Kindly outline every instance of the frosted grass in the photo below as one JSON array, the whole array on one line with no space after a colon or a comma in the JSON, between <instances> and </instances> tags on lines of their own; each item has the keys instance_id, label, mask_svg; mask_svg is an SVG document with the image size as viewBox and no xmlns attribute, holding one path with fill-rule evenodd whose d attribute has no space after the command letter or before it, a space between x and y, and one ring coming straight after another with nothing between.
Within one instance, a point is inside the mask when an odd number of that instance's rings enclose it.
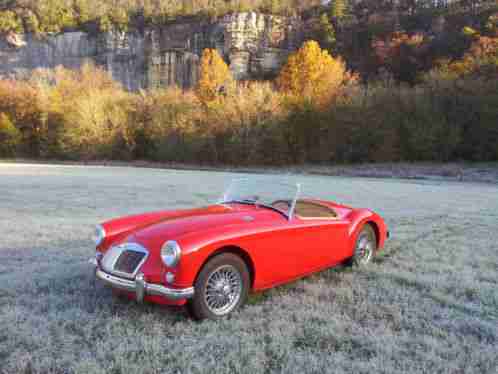
<instances>
[{"instance_id":1,"label":"frosted grass","mask_svg":"<svg viewBox=\"0 0 498 374\"><path fill-rule=\"evenodd\" d=\"M333 269L303 280L252 297L248 306L227 320L197 323L189 319L183 309L136 304L112 296L110 290L96 283L86 262L94 254L90 237L95 223L112 217L152 210L203 205L217 200L231 179L254 175L148 169L0 164L0 373L208 373L334 373L341 372L370 373L428 372L449 373L497 373L498 354L498 186L489 184L454 183L441 181L415 181L285 175L257 177L302 183L304 194L375 209L385 217L393 235L384 252L367 270Z\"/></svg>"}]
</instances>

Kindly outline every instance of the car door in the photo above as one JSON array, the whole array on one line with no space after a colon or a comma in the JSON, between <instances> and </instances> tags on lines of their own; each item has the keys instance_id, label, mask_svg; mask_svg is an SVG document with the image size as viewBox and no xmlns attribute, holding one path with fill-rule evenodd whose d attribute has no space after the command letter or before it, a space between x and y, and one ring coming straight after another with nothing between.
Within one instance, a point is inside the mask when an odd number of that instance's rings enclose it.
<instances>
[{"instance_id":1,"label":"car door","mask_svg":"<svg viewBox=\"0 0 498 374\"><path fill-rule=\"evenodd\" d=\"M348 230L349 224L347 221L338 219L336 220L315 218L311 219L304 219L296 218L294 233L296 243L300 243L302 257L303 267L303 273L309 272L337 264L348 257Z\"/></svg>"},{"instance_id":2,"label":"car door","mask_svg":"<svg viewBox=\"0 0 498 374\"><path fill-rule=\"evenodd\" d=\"M331 266L341 261L345 256L347 241L347 232L348 226L347 222L340 220L324 220L320 219L304 220L297 218L287 221L270 231L245 239L242 245L247 248L253 248L252 254L257 267L256 288L261 289L271 287L298 278L311 272Z\"/></svg>"}]
</instances>

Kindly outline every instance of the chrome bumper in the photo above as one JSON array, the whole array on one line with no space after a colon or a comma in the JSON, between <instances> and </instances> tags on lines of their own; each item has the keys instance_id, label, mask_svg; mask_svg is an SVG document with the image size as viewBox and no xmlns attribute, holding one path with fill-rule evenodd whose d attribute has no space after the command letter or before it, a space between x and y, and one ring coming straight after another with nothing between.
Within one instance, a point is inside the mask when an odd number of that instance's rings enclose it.
<instances>
[{"instance_id":1,"label":"chrome bumper","mask_svg":"<svg viewBox=\"0 0 498 374\"><path fill-rule=\"evenodd\" d=\"M105 272L96 266L96 277L108 285L114 288L125 291L135 293L137 302L142 303L145 295L155 295L164 297L173 300L179 300L192 298L194 294L194 289L193 287L181 289L176 289L168 288L162 285L158 284L147 283L143 274L139 273L134 280L130 280L114 276Z\"/></svg>"}]
</instances>

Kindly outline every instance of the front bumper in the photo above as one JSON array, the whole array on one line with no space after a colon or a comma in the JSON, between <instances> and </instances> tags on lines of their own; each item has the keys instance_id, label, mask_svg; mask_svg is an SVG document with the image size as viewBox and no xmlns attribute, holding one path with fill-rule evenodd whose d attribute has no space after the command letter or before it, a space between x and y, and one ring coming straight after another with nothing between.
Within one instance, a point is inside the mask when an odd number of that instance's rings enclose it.
<instances>
[{"instance_id":1,"label":"front bumper","mask_svg":"<svg viewBox=\"0 0 498 374\"><path fill-rule=\"evenodd\" d=\"M174 300L180 300L189 299L194 296L194 287L178 289L169 288L159 284L147 283L143 274L139 273L134 280L126 279L112 275L104 271L97 266L96 269L96 276L97 278L113 288L132 293L135 293L137 302L143 302L145 296L150 295L161 296L167 299Z\"/></svg>"}]
</instances>

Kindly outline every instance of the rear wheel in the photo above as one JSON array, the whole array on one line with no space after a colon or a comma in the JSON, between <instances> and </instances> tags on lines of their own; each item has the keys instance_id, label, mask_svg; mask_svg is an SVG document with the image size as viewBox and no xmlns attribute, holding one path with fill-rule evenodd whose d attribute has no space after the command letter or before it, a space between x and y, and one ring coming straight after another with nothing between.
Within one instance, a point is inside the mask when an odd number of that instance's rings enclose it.
<instances>
[{"instance_id":1,"label":"rear wheel","mask_svg":"<svg viewBox=\"0 0 498 374\"><path fill-rule=\"evenodd\" d=\"M377 249L377 241L375 232L373 228L370 224L366 224L362 229L359 234L355 244L354 253L352 260L352 264L355 266L365 266L370 263Z\"/></svg>"},{"instance_id":2,"label":"rear wheel","mask_svg":"<svg viewBox=\"0 0 498 374\"><path fill-rule=\"evenodd\" d=\"M239 256L229 253L225 253L214 257L207 262L199 274L194 284L195 290L194 297L188 302L187 307L192 316L197 319L216 319L221 318L229 314L244 304L247 298L250 285L250 275L245 263Z\"/></svg>"}]
</instances>

